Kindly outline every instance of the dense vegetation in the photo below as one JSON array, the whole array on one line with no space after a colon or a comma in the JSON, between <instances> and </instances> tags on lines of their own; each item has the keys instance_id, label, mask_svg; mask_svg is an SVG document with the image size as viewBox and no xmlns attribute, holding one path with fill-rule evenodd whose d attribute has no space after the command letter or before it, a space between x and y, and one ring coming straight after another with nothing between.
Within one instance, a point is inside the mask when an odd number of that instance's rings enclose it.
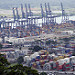
<instances>
[{"instance_id":1,"label":"dense vegetation","mask_svg":"<svg viewBox=\"0 0 75 75\"><path fill-rule=\"evenodd\" d=\"M8 59L4 58L2 54L0 54L0 75L39 75L37 70L31 69L31 67L27 67L22 65L23 64L19 64L12 66L11 67L7 60Z\"/></svg>"},{"instance_id":2,"label":"dense vegetation","mask_svg":"<svg viewBox=\"0 0 75 75\"><path fill-rule=\"evenodd\" d=\"M33 51L31 52L37 52L43 49L39 46L37 45L32 48L30 48L28 49Z\"/></svg>"},{"instance_id":3,"label":"dense vegetation","mask_svg":"<svg viewBox=\"0 0 75 75\"><path fill-rule=\"evenodd\" d=\"M41 75L47 75L47 73L43 72L41 73L39 74Z\"/></svg>"},{"instance_id":4,"label":"dense vegetation","mask_svg":"<svg viewBox=\"0 0 75 75\"><path fill-rule=\"evenodd\" d=\"M22 56L20 56L17 60L18 64L22 64L20 63L24 62L24 60Z\"/></svg>"}]
</instances>

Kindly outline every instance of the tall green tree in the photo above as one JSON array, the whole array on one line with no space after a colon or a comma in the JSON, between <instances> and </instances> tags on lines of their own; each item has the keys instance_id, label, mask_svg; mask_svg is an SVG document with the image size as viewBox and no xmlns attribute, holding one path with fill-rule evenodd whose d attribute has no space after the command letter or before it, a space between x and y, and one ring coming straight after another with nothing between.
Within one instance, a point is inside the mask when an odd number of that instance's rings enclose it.
<instances>
[{"instance_id":1,"label":"tall green tree","mask_svg":"<svg viewBox=\"0 0 75 75\"><path fill-rule=\"evenodd\" d=\"M46 45L55 44L57 44L57 41L52 40L48 40L47 42L46 40Z\"/></svg>"},{"instance_id":2,"label":"tall green tree","mask_svg":"<svg viewBox=\"0 0 75 75\"><path fill-rule=\"evenodd\" d=\"M0 42L0 49L2 49L2 45L3 46Z\"/></svg>"},{"instance_id":3,"label":"tall green tree","mask_svg":"<svg viewBox=\"0 0 75 75\"><path fill-rule=\"evenodd\" d=\"M5 55L1 54L0 55L0 66L2 63L2 66L8 66L10 64L7 60L7 59L3 57Z\"/></svg>"},{"instance_id":4,"label":"tall green tree","mask_svg":"<svg viewBox=\"0 0 75 75\"><path fill-rule=\"evenodd\" d=\"M68 42L72 39L68 38L63 38L63 41L66 43L70 43Z\"/></svg>"},{"instance_id":5,"label":"tall green tree","mask_svg":"<svg viewBox=\"0 0 75 75\"><path fill-rule=\"evenodd\" d=\"M69 44L69 40L70 42L71 38L63 38L63 40L65 43L65 47Z\"/></svg>"},{"instance_id":6,"label":"tall green tree","mask_svg":"<svg viewBox=\"0 0 75 75\"><path fill-rule=\"evenodd\" d=\"M47 73L46 72L42 72L42 73L39 74L41 75L47 75Z\"/></svg>"},{"instance_id":7,"label":"tall green tree","mask_svg":"<svg viewBox=\"0 0 75 75\"><path fill-rule=\"evenodd\" d=\"M41 47L36 45L35 47L34 45L33 51L36 52L42 49Z\"/></svg>"},{"instance_id":8,"label":"tall green tree","mask_svg":"<svg viewBox=\"0 0 75 75\"><path fill-rule=\"evenodd\" d=\"M75 56L75 47L72 54L72 56Z\"/></svg>"},{"instance_id":9,"label":"tall green tree","mask_svg":"<svg viewBox=\"0 0 75 75\"><path fill-rule=\"evenodd\" d=\"M10 73L13 73L11 74L15 73L15 71L17 71L16 74L17 74L17 72L20 74L18 75L39 75L37 70L31 69L31 67L28 67L24 66L24 68L22 64L18 64L14 66L9 68L10 69L11 69Z\"/></svg>"},{"instance_id":10,"label":"tall green tree","mask_svg":"<svg viewBox=\"0 0 75 75\"><path fill-rule=\"evenodd\" d=\"M20 64L24 61L23 56L20 56L17 60L18 64Z\"/></svg>"},{"instance_id":11,"label":"tall green tree","mask_svg":"<svg viewBox=\"0 0 75 75\"><path fill-rule=\"evenodd\" d=\"M7 60L7 59L4 58L2 54L0 54L0 75L39 75L37 70L35 70L30 67L23 66L22 64L18 64L13 66L9 66L9 64Z\"/></svg>"},{"instance_id":12,"label":"tall green tree","mask_svg":"<svg viewBox=\"0 0 75 75\"><path fill-rule=\"evenodd\" d=\"M0 75L6 75L7 69L9 68L7 68L10 63L8 62L6 58L5 59L3 54L0 54Z\"/></svg>"}]
</instances>

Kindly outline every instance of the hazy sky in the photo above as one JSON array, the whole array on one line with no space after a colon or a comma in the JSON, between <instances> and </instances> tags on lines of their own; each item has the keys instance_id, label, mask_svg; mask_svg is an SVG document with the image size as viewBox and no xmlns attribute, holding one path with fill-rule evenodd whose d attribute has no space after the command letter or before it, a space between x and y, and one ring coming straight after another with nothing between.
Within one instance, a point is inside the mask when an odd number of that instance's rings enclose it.
<instances>
[{"instance_id":1,"label":"hazy sky","mask_svg":"<svg viewBox=\"0 0 75 75\"><path fill-rule=\"evenodd\" d=\"M60 1L62 1L63 5L66 7L75 7L75 0L0 0L0 8L8 8L15 7L19 7L22 2L22 4L29 3L30 3L32 7L40 7L40 3L44 4L45 2L49 2L51 6L60 6Z\"/></svg>"}]
</instances>

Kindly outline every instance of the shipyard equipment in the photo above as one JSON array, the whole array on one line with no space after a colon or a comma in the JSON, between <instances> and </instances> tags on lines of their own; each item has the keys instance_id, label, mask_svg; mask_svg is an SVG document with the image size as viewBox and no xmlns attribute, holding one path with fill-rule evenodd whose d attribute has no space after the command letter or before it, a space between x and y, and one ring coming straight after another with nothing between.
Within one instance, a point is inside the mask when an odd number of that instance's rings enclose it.
<instances>
[{"instance_id":1,"label":"shipyard equipment","mask_svg":"<svg viewBox=\"0 0 75 75\"><path fill-rule=\"evenodd\" d=\"M43 10L42 4L40 4L41 9L42 21L42 25L46 24L45 23L45 14Z\"/></svg>"},{"instance_id":2,"label":"shipyard equipment","mask_svg":"<svg viewBox=\"0 0 75 75\"><path fill-rule=\"evenodd\" d=\"M28 4L29 12L29 16L33 16L33 12L32 14L30 4Z\"/></svg>"},{"instance_id":3,"label":"shipyard equipment","mask_svg":"<svg viewBox=\"0 0 75 75\"><path fill-rule=\"evenodd\" d=\"M46 17L48 17L48 12L46 2L45 5Z\"/></svg>"},{"instance_id":4,"label":"shipyard equipment","mask_svg":"<svg viewBox=\"0 0 75 75\"><path fill-rule=\"evenodd\" d=\"M23 5L21 3L21 6L22 18L25 18L25 14L23 10Z\"/></svg>"},{"instance_id":5,"label":"shipyard equipment","mask_svg":"<svg viewBox=\"0 0 75 75\"><path fill-rule=\"evenodd\" d=\"M14 22L16 19L15 10L13 6L13 10L12 8L13 12Z\"/></svg>"},{"instance_id":6,"label":"shipyard equipment","mask_svg":"<svg viewBox=\"0 0 75 75\"><path fill-rule=\"evenodd\" d=\"M29 14L28 13L27 9L27 5L25 4L26 15L26 19L27 19Z\"/></svg>"},{"instance_id":7,"label":"shipyard equipment","mask_svg":"<svg viewBox=\"0 0 75 75\"><path fill-rule=\"evenodd\" d=\"M33 12L31 10L30 4L27 5L26 3L24 7L25 7L25 12L24 12L22 3L21 5L21 9L22 17L20 17L19 13L18 8L14 8L13 6L13 10L12 8L13 11L13 18L9 19L11 18L1 17L0 20L0 30L1 32L5 32L7 34L4 36L8 36L9 38L9 36L16 37L24 37L38 35L41 33L47 33L54 32L55 27L56 28L59 28L59 26L57 26L56 22L56 18L57 16L52 15L52 13L49 3L45 3L44 6L44 8L42 4L40 4L41 12L41 16L33 16ZM68 16L66 15L64 10L63 7L62 3L61 2L62 16L62 22L67 22L68 20ZM39 20L43 21L41 22L43 23L38 23ZM46 8L45 9L45 10L42 9ZM64 25L63 27L65 27Z\"/></svg>"},{"instance_id":8,"label":"shipyard equipment","mask_svg":"<svg viewBox=\"0 0 75 75\"><path fill-rule=\"evenodd\" d=\"M44 13L43 8L41 3L40 5L41 9L42 19L44 17Z\"/></svg>"},{"instance_id":9,"label":"shipyard equipment","mask_svg":"<svg viewBox=\"0 0 75 75\"><path fill-rule=\"evenodd\" d=\"M18 13L18 8L16 8L16 12L17 16L16 15L17 19L20 19L20 17Z\"/></svg>"},{"instance_id":10,"label":"shipyard equipment","mask_svg":"<svg viewBox=\"0 0 75 75\"><path fill-rule=\"evenodd\" d=\"M65 10L63 8L63 4L61 2L61 6L62 14L62 23L65 22L66 19L65 14Z\"/></svg>"},{"instance_id":11,"label":"shipyard equipment","mask_svg":"<svg viewBox=\"0 0 75 75\"><path fill-rule=\"evenodd\" d=\"M61 6L62 14L62 23L66 23L69 22L69 17L65 12L64 7L63 9L63 4L61 2Z\"/></svg>"},{"instance_id":12,"label":"shipyard equipment","mask_svg":"<svg viewBox=\"0 0 75 75\"><path fill-rule=\"evenodd\" d=\"M49 3L48 4L48 14L51 15L52 15L52 14Z\"/></svg>"}]
</instances>

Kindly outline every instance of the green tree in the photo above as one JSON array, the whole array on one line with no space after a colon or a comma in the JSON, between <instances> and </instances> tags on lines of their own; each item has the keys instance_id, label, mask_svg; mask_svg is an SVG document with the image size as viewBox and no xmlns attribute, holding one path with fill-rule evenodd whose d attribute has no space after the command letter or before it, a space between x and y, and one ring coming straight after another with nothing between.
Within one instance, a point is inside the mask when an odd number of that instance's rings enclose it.
<instances>
[{"instance_id":1,"label":"green tree","mask_svg":"<svg viewBox=\"0 0 75 75\"><path fill-rule=\"evenodd\" d=\"M0 75L6 75L8 68L2 65L0 65ZM0 64L1 64L1 63L0 62Z\"/></svg>"},{"instance_id":2,"label":"green tree","mask_svg":"<svg viewBox=\"0 0 75 75\"><path fill-rule=\"evenodd\" d=\"M42 49L41 47L36 45L35 47L34 45L33 51L36 52Z\"/></svg>"},{"instance_id":3,"label":"green tree","mask_svg":"<svg viewBox=\"0 0 75 75\"><path fill-rule=\"evenodd\" d=\"M37 70L35 70L30 67L23 66L22 64L18 64L13 66L9 66L9 64L7 60L7 59L4 58L2 54L0 54L0 75L39 75Z\"/></svg>"},{"instance_id":4,"label":"green tree","mask_svg":"<svg viewBox=\"0 0 75 75\"><path fill-rule=\"evenodd\" d=\"M42 72L42 73L39 74L41 75L47 75L47 73L46 72Z\"/></svg>"},{"instance_id":5,"label":"green tree","mask_svg":"<svg viewBox=\"0 0 75 75\"><path fill-rule=\"evenodd\" d=\"M30 47L27 49L32 50L34 49Z\"/></svg>"},{"instance_id":6,"label":"green tree","mask_svg":"<svg viewBox=\"0 0 75 75\"><path fill-rule=\"evenodd\" d=\"M65 47L69 44L69 40L70 42L71 38L63 38L63 40L65 43Z\"/></svg>"},{"instance_id":7,"label":"green tree","mask_svg":"<svg viewBox=\"0 0 75 75\"><path fill-rule=\"evenodd\" d=\"M46 40L46 45L55 44L57 44L57 41L49 40L47 42Z\"/></svg>"},{"instance_id":8,"label":"green tree","mask_svg":"<svg viewBox=\"0 0 75 75\"><path fill-rule=\"evenodd\" d=\"M0 42L0 49L2 49L2 45L3 46Z\"/></svg>"},{"instance_id":9,"label":"green tree","mask_svg":"<svg viewBox=\"0 0 75 75\"><path fill-rule=\"evenodd\" d=\"M6 58L2 57L5 55L1 54L0 55L0 75L6 75L8 64L9 66L9 63Z\"/></svg>"},{"instance_id":10,"label":"green tree","mask_svg":"<svg viewBox=\"0 0 75 75\"><path fill-rule=\"evenodd\" d=\"M72 56L75 56L75 47L74 50L72 54Z\"/></svg>"},{"instance_id":11,"label":"green tree","mask_svg":"<svg viewBox=\"0 0 75 75\"><path fill-rule=\"evenodd\" d=\"M11 70L11 71L6 74L9 75L26 75L28 74L24 74L26 73L21 70Z\"/></svg>"},{"instance_id":12,"label":"green tree","mask_svg":"<svg viewBox=\"0 0 75 75\"><path fill-rule=\"evenodd\" d=\"M20 56L17 60L18 64L21 64L24 60L22 56Z\"/></svg>"},{"instance_id":13,"label":"green tree","mask_svg":"<svg viewBox=\"0 0 75 75\"><path fill-rule=\"evenodd\" d=\"M19 50L22 50L22 47L20 45Z\"/></svg>"},{"instance_id":14,"label":"green tree","mask_svg":"<svg viewBox=\"0 0 75 75\"><path fill-rule=\"evenodd\" d=\"M49 39L47 42L46 40L46 45L50 45L51 41Z\"/></svg>"},{"instance_id":15,"label":"green tree","mask_svg":"<svg viewBox=\"0 0 75 75\"><path fill-rule=\"evenodd\" d=\"M9 75L11 74L12 75L27 75L24 70L24 68L22 64L19 65L18 63L17 65L15 65L11 67L11 66L7 69L10 71L6 74Z\"/></svg>"},{"instance_id":16,"label":"green tree","mask_svg":"<svg viewBox=\"0 0 75 75\"><path fill-rule=\"evenodd\" d=\"M27 75L39 75L37 71L38 70L28 69L26 71Z\"/></svg>"},{"instance_id":17,"label":"green tree","mask_svg":"<svg viewBox=\"0 0 75 75\"><path fill-rule=\"evenodd\" d=\"M72 39L68 38L63 38L63 39L65 43L70 43L68 42Z\"/></svg>"},{"instance_id":18,"label":"green tree","mask_svg":"<svg viewBox=\"0 0 75 75\"><path fill-rule=\"evenodd\" d=\"M4 66L8 66L10 64L7 60L7 59L3 57L5 55L1 54L0 55L0 65Z\"/></svg>"},{"instance_id":19,"label":"green tree","mask_svg":"<svg viewBox=\"0 0 75 75\"><path fill-rule=\"evenodd\" d=\"M22 64L18 64L14 66L9 68L10 69L11 69L10 73L8 74L12 73L12 74L13 75L13 72L14 74L16 70L17 71L18 69L18 74L20 70L20 74L18 75L39 75L37 70L31 69L31 67L28 67L24 66L24 68Z\"/></svg>"}]
</instances>

